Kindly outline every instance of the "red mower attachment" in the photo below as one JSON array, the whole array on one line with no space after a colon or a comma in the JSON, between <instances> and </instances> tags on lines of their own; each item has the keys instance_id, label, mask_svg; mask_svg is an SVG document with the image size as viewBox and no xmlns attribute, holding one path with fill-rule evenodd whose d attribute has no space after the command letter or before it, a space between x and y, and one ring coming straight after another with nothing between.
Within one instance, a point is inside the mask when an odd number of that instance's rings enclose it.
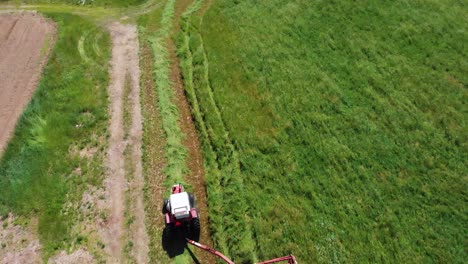
<instances>
[{"instance_id":1,"label":"red mower attachment","mask_svg":"<svg viewBox=\"0 0 468 264\"><path fill-rule=\"evenodd\" d=\"M187 238L187 243L188 243L199 248L212 254L220 258L228 264L235 264L234 262L224 255L218 251L207 246L194 241ZM265 261L256 263L257 264L267 264L276 263L284 261L287 261L288 264L298 264L294 256L292 255L288 255L290 256L286 256Z\"/></svg>"},{"instance_id":2,"label":"red mower attachment","mask_svg":"<svg viewBox=\"0 0 468 264\"><path fill-rule=\"evenodd\" d=\"M194 241L187 238L188 239L186 239L188 243L193 245L216 256L220 258L229 264L236 264L220 252L207 246Z\"/></svg>"},{"instance_id":3,"label":"red mower attachment","mask_svg":"<svg viewBox=\"0 0 468 264\"><path fill-rule=\"evenodd\" d=\"M288 261L288 264L298 264L295 258L295 257L296 256L290 255L282 257L257 263L258 264L267 264L280 262L284 261Z\"/></svg>"}]
</instances>

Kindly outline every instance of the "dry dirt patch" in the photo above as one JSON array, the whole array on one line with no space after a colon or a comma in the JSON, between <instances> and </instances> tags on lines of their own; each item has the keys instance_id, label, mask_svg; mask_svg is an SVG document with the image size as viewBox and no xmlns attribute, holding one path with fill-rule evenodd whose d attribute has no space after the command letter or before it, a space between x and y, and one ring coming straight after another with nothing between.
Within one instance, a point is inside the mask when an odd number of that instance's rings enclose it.
<instances>
[{"instance_id":1,"label":"dry dirt patch","mask_svg":"<svg viewBox=\"0 0 468 264\"><path fill-rule=\"evenodd\" d=\"M82 249L80 249L68 255L65 251L61 251L58 255L49 259L48 262L50 264L89 264L96 263L93 256L88 252Z\"/></svg>"},{"instance_id":2,"label":"dry dirt patch","mask_svg":"<svg viewBox=\"0 0 468 264\"><path fill-rule=\"evenodd\" d=\"M34 231L38 222L35 218L27 227L15 224L15 217L11 214L5 219L0 221L0 263L10 264L23 263L42 263L40 254L41 248L38 238Z\"/></svg>"},{"instance_id":3,"label":"dry dirt patch","mask_svg":"<svg viewBox=\"0 0 468 264\"><path fill-rule=\"evenodd\" d=\"M0 129L0 153L3 151L14 130L16 123L24 108L31 98L40 78L41 72L56 36L56 29L54 23L35 13L31 12L26 12L22 13L0 13Z\"/></svg>"}]
</instances>

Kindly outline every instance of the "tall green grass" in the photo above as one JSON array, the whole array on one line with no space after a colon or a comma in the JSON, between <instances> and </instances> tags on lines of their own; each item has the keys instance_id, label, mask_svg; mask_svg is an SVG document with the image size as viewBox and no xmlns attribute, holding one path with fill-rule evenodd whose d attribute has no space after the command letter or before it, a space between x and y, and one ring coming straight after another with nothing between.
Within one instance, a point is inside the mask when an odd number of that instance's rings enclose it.
<instances>
[{"instance_id":1,"label":"tall green grass","mask_svg":"<svg viewBox=\"0 0 468 264\"><path fill-rule=\"evenodd\" d=\"M66 248L74 241L70 229L76 220L80 208L68 208L66 204L80 202L82 193L89 185L100 185L103 174L102 156L98 155L105 147L105 138L108 121L106 88L108 81L107 62L110 56L110 44L108 34L91 23L77 16L53 13L47 15L57 23L58 31L57 39L39 85L31 101L19 121L12 139L0 162L0 214L4 216L10 212L23 216L37 216L39 221L38 229L45 259L57 250ZM89 160L79 155L80 151L97 147L99 153ZM86 32L81 51L86 54L87 61L81 56L78 48L81 36ZM99 54L95 51L99 46Z\"/></svg>"},{"instance_id":2,"label":"tall green grass","mask_svg":"<svg viewBox=\"0 0 468 264\"><path fill-rule=\"evenodd\" d=\"M247 1L219 0L201 18L197 13L187 14L179 43L186 89L201 136L208 170L207 179L211 226L214 231L214 240L236 260L243 262L256 256L247 254L249 248L262 260L294 252L302 262L463 262L467 256L465 248L467 212L466 208L468 155L466 126L468 69L466 43L467 10L460 1L343 1L275 0ZM236 219L236 225L227 226L228 221ZM239 211L246 215L239 219Z\"/></svg>"}]
</instances>

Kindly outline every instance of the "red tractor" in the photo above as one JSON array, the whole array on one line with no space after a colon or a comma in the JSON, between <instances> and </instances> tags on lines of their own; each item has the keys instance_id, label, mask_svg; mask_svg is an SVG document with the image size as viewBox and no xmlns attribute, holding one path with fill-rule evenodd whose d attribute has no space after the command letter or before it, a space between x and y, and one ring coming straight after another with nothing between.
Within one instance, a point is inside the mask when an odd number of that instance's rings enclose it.
<instances>
[{"instance_id":1,"label":"red tractor","mask_svg":"<svg viewBox=\"0 0 468 264\"><path fill-rule=\"evenodd\" d=\"M162 212L165 216L165 222L166 226L163 233L163 241L167 242L172 239L176 231L182 231L185 237L198 242L200 237L200 222L198 213L196 207L195 199L193 194L185 192L182 184L175 184L172 188L172 193L169 198L164 200Z\"/></svg>"}]
</instances>

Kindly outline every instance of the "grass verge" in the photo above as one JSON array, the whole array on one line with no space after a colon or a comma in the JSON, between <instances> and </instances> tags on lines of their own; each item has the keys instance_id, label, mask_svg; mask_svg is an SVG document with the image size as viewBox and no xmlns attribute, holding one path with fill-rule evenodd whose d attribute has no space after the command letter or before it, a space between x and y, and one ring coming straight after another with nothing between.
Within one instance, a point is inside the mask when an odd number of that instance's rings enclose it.
<instances>
[{"instance_id":1,"label":"grass verge","mask_svg":"<svg viewBox=\"0 0 468 264\"><path fill-rule=\"evenodd\" d=\"M159 28L159 24L161 20L162 9L157 9L138 18L140 50L141 86L141 90L142 112L144 120L143 125L143 167L145 179L145 190L146 224L150 240L149 260L153 263L170 261L163 249L161 244L162 226L163 220L161 214L161 207L164 191L160 186L165 177L162 172L161 168L165 167L165 161L163 156L165 144L164 132L162 129L162 120L157 103L157 97L153 74L154 56L150 43L147 38L146 32L155 32Z\"/></svg>"},{"instance_id":2,"label":"grass verge","mask_svg":"<svg viewBox=\"0 0 468 264\"><path fill-rule=\"evenodd\" d=\"M140 36L142 48L146 55L142 60L152 61L152 83L144 86L152 87L154 90L145 89L143 100L152 100L152 102L145 103L146 114L160 116L160 121L159 128L155 128L150 131L145 128L145 141L153 145L154 149L160 149L161 142L155 142L151 139L147 139L147 135L161 128L164 136L164 162L158 161L154 161L154 158L148 158L147 155L153 151L152 147L145 147L145 172L147 184L151 184L154 177L160 177L163 183L164 189L162 192L160 188L161 181L157 183L160 189L155 191L160 195L152 198L162 202L162 195L168 196L168 191L173 184L178 182L183 183L189 191L190 188L185 181L185 177L188 172L187 164L186 160L187 156L187 148L184 146L183 141L185 136L180 127L180 115L177 107L175 104L175 93L170 80L170 60L167 46L171 36L173 24L176 0L167 0L162 10L157 10L147 15L142 16L139 20L140 32ZM167 259L167 256L160 246L163 220L159 215L159 217L153 216L152 222L149 226L153 231L151 235L151 244L158 249L150 252L151 259ZM157 171L149 172L146 166L151 166L159 163L164 164L163 175L149 175L149 173L157 174ZM174 263L190 263L190 256L187 254L177 256L173 259ZM149 82L149 73L144 74L143 82ZM152 210L160 215L160 206ZM161 219L161 223L154 223L155 218ZM157 111L150 109L157 105ZM151 48L151 54L149 54L148 48ZM148 189L156 187L149 185ZM159 125L152 122L152 125ZM142 71L148 71L148 68ZM161 155L160 151L157 155Z\"/></svg>"}]
</instances>

